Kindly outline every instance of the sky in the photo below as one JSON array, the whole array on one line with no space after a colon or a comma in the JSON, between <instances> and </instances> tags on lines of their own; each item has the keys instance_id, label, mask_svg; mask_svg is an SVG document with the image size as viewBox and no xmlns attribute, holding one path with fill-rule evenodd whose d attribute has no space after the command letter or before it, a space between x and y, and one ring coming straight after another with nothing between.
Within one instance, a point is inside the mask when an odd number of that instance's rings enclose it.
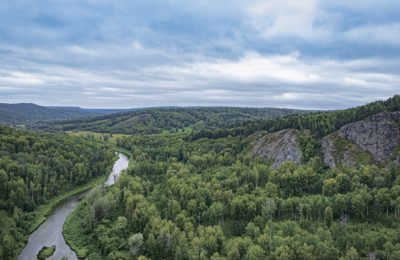
<instances>
[{"instance_id":1,"label":"sky","mask_svg":"<svg viewBox=\"0 0 400 260\"><path fill-rule=\"evenodd\" d=\"M140 0L54 0L0 0L0 102L13 103L25 102L47 105L77 106L96 108L123 108L165 106L224 106L279 107L310 109L340 109L364 104L376 100L381 100L400 93L400 0L320 0Z\"/></svg>"}]
</instances>

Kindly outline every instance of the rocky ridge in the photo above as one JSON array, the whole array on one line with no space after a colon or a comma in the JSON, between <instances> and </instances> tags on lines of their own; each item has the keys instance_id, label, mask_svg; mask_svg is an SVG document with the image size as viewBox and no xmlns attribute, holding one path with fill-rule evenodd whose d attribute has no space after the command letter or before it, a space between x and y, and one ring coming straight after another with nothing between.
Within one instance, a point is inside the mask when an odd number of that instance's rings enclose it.
<instances>
[{"instance_id":1,"label":"rocky ridge","mask_svg":"<svg viewBox=\"0 0 400 260\"><path fill-rule=\"evenodd\" d=\"M362 164L375 163L383 165L389 161L396 150L400 145L400 111L390 113L386 112L379 113L362 120L342 126L339 130L322 138L321 143L322 160L328 166L332 168L341 165L352 167ZM251 153L254 156L261 156L271 161L274 168L278 167L286 161L290 161L299 164L302 158L301 148L295 135L300 131L293 129L286 129L277 132L264 135L252 148Z\"/></svg>"}]
</instances>

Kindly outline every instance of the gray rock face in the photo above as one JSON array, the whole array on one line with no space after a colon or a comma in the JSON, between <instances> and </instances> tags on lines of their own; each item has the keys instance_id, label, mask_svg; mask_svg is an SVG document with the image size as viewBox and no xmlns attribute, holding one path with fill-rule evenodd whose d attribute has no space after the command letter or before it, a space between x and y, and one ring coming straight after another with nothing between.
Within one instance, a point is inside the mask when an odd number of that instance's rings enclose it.
<instances>
[{"instance_id":1,"label":"gray rock face","mask_svg":"<svg viewBox=\"0 0 400 260\"><path fill-rule=\"evenodd\" d=\"M268 134L261 138L253 148L251 152L253 156L260 156L272 161L273 161L272 167L277 168L282 164L287 161L291 161L298 164L301 162L302 155L301 150L298 143L296 139L296 130L292 129L286 129L274 133Z\"/></svg>"},{"instance_id":2,"label":"gray rock face","mask_svg":"<svg viewBox=\"0 0 400 260\"><path fill-rule=\"evenodd\" d=\"M348 124L340 128L338 132L324 137L321 141L321 145L323 154L323 160L325 164L332 168L337 166L337 164L342 164L346 166L353 167L357 165L357 161L352 157L349 149L353 149L348 147L338 155L341 158L334 158L337 151L333 139L333 135L337 138L343 138L349 141L361 151L368 152L376 162L383 164L387 162L396 148L400 145L400 111L396 112L388 113L380 113L372 116L364 120Z\"/></svg>"},{"instance_id":3,"label":"gray rock face","mask_svg":"<svg viewBox=\"0 0 400 260\"><path fill-rule=\"evenodd\" d=\"M333 139L333 135L329 135L324 137L321 141L321 145L323 156L323 162L331 168L332 168L336 167L338 163L339 164L349 167L353 167L357 166L357 164L352 155L350 149L352 149L352 147L346 147L346 148L342 153L339 158L334 158L337 153L337 149L335 146Z\"/></svg>"},{"instance_id":4,"label":"gray rock face","mask_svg":"<svg viewBox=\"0 0 400 260\"><path fill-rule=\"evenodd\" d=\"M329 135L327 136L325 136L321 141L321 146L323 154L323 162L331 168L332 168L336 167L336 163L335 161L334 154L336 153L336 149L332 140Z\"/></svg>"},{"instance_id":5,"label":"gray rock face","mask_svg":"<svg viewBox=\"0 0 400 260\"><path fill-rule=\"evenodd\" d=\"M352 141L358 145L362 149L371 153L371 154L375 160L380 163L384 163L388 161L392 153L400 143L400 112L395 112L391 113L380 113L372 116L364 120L345 125L339 130L338 135Z\"/></svg>"}]
</instances>

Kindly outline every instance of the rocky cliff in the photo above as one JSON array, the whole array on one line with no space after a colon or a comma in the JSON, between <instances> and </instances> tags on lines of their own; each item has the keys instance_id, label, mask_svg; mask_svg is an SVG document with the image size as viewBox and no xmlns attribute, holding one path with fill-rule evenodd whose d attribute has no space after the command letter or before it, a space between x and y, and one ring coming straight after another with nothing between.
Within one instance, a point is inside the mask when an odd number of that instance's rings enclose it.
<instances>
[{"instance_id":1,"label":"rocky cliff","mask_svg":"<svg viewBox=\"0 0 400 260\"><path fill-rule=\"evenodd\" d=\"M360 164L360 160L364 158L366 163L369 155L375 163L384 164L389 161L393 153L400 144L400 112L380 113L372 116L364 120L342 126L336 133L327 136L322 139L321 144L323 155L323 161L330 167L334 167L338 164L342 164L348 166L353 166Z\"/></svg>"},{"instance_id":2,"label":"rocky cliff","mask_svg":"<svg viewBox=\"0 0 400 260\"><path fill-rule=\"evenodd\" d=\"M300 163L302 157L301 150L297 141L296 134L298 130L292 129L287 129L276 132L268 134L262 137L256 144L253 148L251 152L253 156L260 156L265 158L273 163L272 165L274 168L278 167L283 163L287 161L291 161L295 163Z\"/></svg>"},{"instance_id":3,"label":"rocky cliff","mask_svg":"<svg viewBox=\"0 0 400 260\"><path fill-rule=\"evenodd\" d=\"M342 126L338 131L328 135L321 139L321 154L323 162L328 166L332 168L341 165L352 167L374 163L382 165L386 163L392 158L393 154L400 146L400 111L388 113L380 113L369 117L363 120ZM302 153L297 136L300 131L293 129L286 129L273 133L266 134L258 140L251 150L252 156L261 156L272 162L274 168L278 167L283 163L287 161L298 163L302 162Z\"/></svg>"}]
</instances>

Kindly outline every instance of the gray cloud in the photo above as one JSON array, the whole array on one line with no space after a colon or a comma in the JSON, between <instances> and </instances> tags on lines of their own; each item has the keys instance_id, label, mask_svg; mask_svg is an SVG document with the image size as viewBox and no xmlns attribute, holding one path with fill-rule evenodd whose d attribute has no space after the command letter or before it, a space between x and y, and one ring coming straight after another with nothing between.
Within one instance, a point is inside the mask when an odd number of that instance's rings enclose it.
<instances>
[{"instance_id":1,"label":"gray cloud","mask_svg":"<svg viewBox=\"0 0 400 260\"><path fill-rule=\"evenodd\" d=\"M46 105L77 105L85 107L135 107L169 105L195 105L270 106L321 109L344 108L391 96L400 91L400 40L398 33L400 16L391 11L399 5L395 1L383 1L378 9L392 15L388 18L381 16L371 1L360 2L356 5L344 1L330 2L312 0L268 2L259 0L241 1L186 1L115 1L111 3L95 1L60 1L55 4L49 1L35 2L26 0L15 3L8 0L0 6L0 102L34 102Z\"/></svg>"}]
</instances>

